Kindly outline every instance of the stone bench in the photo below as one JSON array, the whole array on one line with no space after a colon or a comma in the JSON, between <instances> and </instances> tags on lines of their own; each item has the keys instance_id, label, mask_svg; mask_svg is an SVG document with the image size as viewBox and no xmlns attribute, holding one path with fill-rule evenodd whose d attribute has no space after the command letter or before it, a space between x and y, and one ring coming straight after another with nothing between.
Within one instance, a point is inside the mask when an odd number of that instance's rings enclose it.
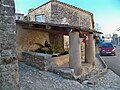
<instances>
[{"instance_id":1,"label":"stone bench","mask_svg":"<svg viewBox=\"0 0 120 90\"><path fill-rule=\"evenodd\" d=\"M29 65L30 65L37 68L41 70L48 70L49 66L50 68L50 64L52 57L52 55L40 53L30 52L22 52L22 58L23 60L22 61Z\"/></svg>"}]
</instances>

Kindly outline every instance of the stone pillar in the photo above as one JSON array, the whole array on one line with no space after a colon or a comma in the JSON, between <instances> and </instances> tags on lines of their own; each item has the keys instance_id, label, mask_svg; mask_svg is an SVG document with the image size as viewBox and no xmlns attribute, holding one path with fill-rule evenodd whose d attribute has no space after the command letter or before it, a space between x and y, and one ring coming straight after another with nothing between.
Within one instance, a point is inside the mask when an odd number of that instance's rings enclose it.
<instances>
[{"instance_id":1,"label":"stone pillar","mask_svg":"<svg viewBox=\"0 0 120 90\"><path fill-rule=\"evenodd\" d=\"M15 25L16 26L14 17L15 15L15 11L14 0L0 0L0 90L19 90L19 84L18 67L18 62L16 56L17 56L16 53L16 29Z\"/></svg>"},{"instance_id":2,"label":"stone pillar","mask_svg":"<svg viewBox=\"0 0 120 90\"><path fill-rule=\"evenodd\" d=\"M88 39L85 44L85 62L93 65L94 67L95 63L95 39L93 38L93 34L88 34Z\"/></svg>"},{"instance_id":3,"label":"stone pillar","mask_svg":"<svg viewBox=\"0 0 120 90\"><path fill-rule=\"evenodd\" d=\"M79 32L70 32L69 35L69 67L73 69L74 69L76 75L80 75L81 73L82 68L81 63L81 50L80 41Z\"/></svg>"}]
</instances>

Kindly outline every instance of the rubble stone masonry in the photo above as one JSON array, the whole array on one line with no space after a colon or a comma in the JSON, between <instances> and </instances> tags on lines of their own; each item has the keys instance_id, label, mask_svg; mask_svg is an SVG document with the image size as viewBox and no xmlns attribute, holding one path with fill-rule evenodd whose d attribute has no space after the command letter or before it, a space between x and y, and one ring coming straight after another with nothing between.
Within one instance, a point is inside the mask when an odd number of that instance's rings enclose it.
<instances>
[{"instance_id":1,"label":"rubble stone masonry","mask_svg":"<svg viewBox=\"0 0 120 90\"><path fill-rule=\"evenodd\" d=\"M45 32L35 31L37 30L30 30L24 29L20 26L22 25L17 24L16 26L17 32L17 51L18 59L21 60L22 58L22 52L26 52L38 49L39 48L41 48L35 43L38 43L44 45L45 41L47 40L49 43L49 33Z\"/></svg>"},{"instance_id":2,"label":"rubble stone masonry","mask_svg":"<svg viewBox=\"0 0 120 90\"><path fill-rule=\"evenodd\" d=\"M0 90L19 90L19 83L18 68L18 64L16 52L16 26L14 17L15 13L15 11L14 0L0 0Z\"/></svg>"},{"instance_id":3,"label":"rubble stone masonry","mask_svg":"<svg viewBox=\"0 0 120 90\"><path fill-rule=\"evenodd\" d=\"M28 13L29 15L30 21L35 21L35 15L37 15L44 14L45 16L45 22L49 22L50 24L51 20L51 3L46 3L48 4L44 4L43 6L38 7L35 9L34 10L34 11Z\"/></svg>"},{"instance_id":4,"label":"rubble stone masonry","mask_svg":"<svg viewBox=\"0 0 120 90\"><path fill-rule=\"evenodd\" d=\"M81 26L83 27L92 29L93 27L93 14L89 12L73 6L56 0L52 0L36 8L28 13L30 18L30 21L35 21L35 15L44 14L45 16L45 22L57 24L68 24L74 26Z\"/></svg>"},{"instance_id":5,"label":"rubble stone masonry","mask_svg":"<svg viewBox=\"0 0 120 90\"><path fill-rule=\"evenodd\" d=\"M73 6L56 0L52 0L36 8L30 12L29 13L30 21L35 21L35 15L44 14L45 16L45 22L57 24L68 24L74 26L79 26L87 28L93 29L94 25L93 16L93 14L89 12ZM69 47L65 45L69 45L69 36L68 38L64 37L62 43L64 40L64 46L63 46L65 50ZM63 42L62 44L60 41L59 39L60 45L58 46L62 46ZM83 56L82 54L82 58L84 58Z\"/></svg>"},{"instance_id":6,"label":"rubble stone masonry","mask_svg":"<svg viewBox=\"0 0 120 90\"><path fill-rule=\"evenodd\" d=\"M55 2L56 1L52 2L51 9L51 23L60 24L64 24L62 23L68 24L74 26L81 26L86 28L90 28L94 27L92 25L92 13L86 12L88 11L80 10L80 9L75 7L68 4L66 4L62 2L57 1Z\"/></svg>"}]
</instances>

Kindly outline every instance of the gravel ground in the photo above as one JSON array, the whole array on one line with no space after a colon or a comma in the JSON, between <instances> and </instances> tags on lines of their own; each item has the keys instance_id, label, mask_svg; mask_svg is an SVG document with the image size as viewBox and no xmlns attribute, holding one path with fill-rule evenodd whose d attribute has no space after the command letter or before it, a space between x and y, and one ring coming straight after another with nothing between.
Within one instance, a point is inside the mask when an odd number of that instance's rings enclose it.
<instances>
[{"instance_id":1,"label":"gravel ground","mask_svg":"<svg viewBox=\"0 0 120 90\"><path fill-rule=\"evenodd\" d=\"M85 90L81 88L83 88L83 87L79 82L71 80L65 79L64 79L58 75L48 72L44 71L40 71L37 69L29 66L23 63L19 63L20 71L20 88L21 86L20 90Z\"/></svg>"},{"instance_id":2,"label":"gravel ground","mask_svg":"<svg viewBox=\"0 0 120 90\"><path fill-rule=\"evenodd\" d=\"M91 75L95 78L90 78L90 81L94 84L92 85L84 83L80 84L79 82L73 80L65 79L58 75L51 73L52 72L40 71L40 70L27 65L21 62L19 62L20 84L20 90L120 90L120 78L110 70L108 69L107 73L103 74L105 75L98 74L97 76ZM99 70L103 69L101 64L98 60L97 58L97 65L96 69Z\"/></svg>"}]
</instances>

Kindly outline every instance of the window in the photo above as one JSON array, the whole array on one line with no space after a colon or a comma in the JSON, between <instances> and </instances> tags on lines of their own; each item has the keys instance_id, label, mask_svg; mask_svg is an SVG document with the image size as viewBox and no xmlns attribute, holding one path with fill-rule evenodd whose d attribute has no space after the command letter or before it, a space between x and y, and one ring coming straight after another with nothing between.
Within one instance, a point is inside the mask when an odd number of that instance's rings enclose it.
<instances>
[{"instance_id":1,"label":"window","mask_svg":"<svg viewBox=\"0 0 120 90\"><path fill-rule=\"evenodd\" d=\"M109 43L105 43L101 46L104 48L113 48L113 45Z\"/></svg>"},{"instance_id":2,"label":"window","mask_svg":"<svg viewBox=\"0 0 120 90\"><path fill-rule=\"evenodd\" d=\"M20 20L20 16L17 16L17 20Z\"/></svg>"},{"instance_id":3,"label":"window","mask_svg":"<svg viewBox=\"0 0 120 90\"><path fill-rule=\"evenodd\" d=\"M45 22L45 15L43 14L39 14L41 15L35 15L35 21L40 22Z\"/></svg>"}]
</instances>

